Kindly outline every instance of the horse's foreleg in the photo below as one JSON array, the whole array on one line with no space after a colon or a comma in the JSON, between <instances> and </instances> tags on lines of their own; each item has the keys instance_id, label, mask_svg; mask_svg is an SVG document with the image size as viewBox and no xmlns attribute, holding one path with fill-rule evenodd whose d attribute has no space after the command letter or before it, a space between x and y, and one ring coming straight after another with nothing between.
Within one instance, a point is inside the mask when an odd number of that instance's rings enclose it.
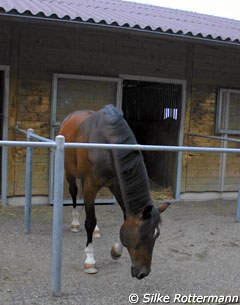
<instances>
[{"instance_id":1,"label":"horse's foreleg","mask_svg":"<svg viewBox=\"0 0 240 305\"><path fill-rule=\"evenodd\" d=\"M69 184L69 191L71 195L73 203L72 218L71 228L71 232L72 232L76 233L80 231L79 213L77 209L77 197L78 189L76 183L76 178L70 175L66 175L67 180Z\"/></svg>"},{"instance_id":2,"label":"horse's foreleg","mask_svg":"<svg viewBox=\"0 0 240 305\"><path fill-rule=\"evenodd\" d=\"M94 258L94 254L92 242L94 229L95 229L97 222L95 214L95 210L94 203L96 195L96 191L88 187L84 188L84 194L85 210L86 214L85 227L87 234L87 242L85 252L86 255L86 259L84 265L84 271L89 274L94 274L98 272L96 268L96 262Z\"/></svg>"},{"instance_id":3,"label":"horse's foreleg","mask_svg":"<svg viewBox=\"0 0 240 305\"><path fill-rule=\"evenodd\" d=\"M87 234L87 242L85 252L86 255L86 259L84 265L84 270L86 273L93 274L99 272L96 268L96 262L94 258L93 244L92 243L93 233L96 226L96 220L94 208L94 204L89 205L85 203L86 213L85 227Z\"/></svg>"},{"instance_id":4,"label":"horse's foreleg","mask_svg":"<svg viewBox=\"0 0 240 305\"><path fill-rule=\"evenodd\" d=\"M123 214L123 217L125 220L126 216L126 211L122 197L120 189L118 184L113 184L110 188L110 190L115 197L118 203L122 210ZM120 258L122 254L123 250L123 246L120 241L118 243L114 243L114 244L111 249L111 255L112 259L116 260Z\"/></svg>"},{"instance_id":5,"label":"horse's foreleg","mask_svg":"<svg viewBox=\"0 0 240 305\"><path fill-rule=\"evenodd\" d=\"M86 259L84 265L84 272L88 274L94 274L98 272L98 270L96 268L96 262L94 256L93 246L91 242L85 249Z\"/></svg>"}]
</instances>

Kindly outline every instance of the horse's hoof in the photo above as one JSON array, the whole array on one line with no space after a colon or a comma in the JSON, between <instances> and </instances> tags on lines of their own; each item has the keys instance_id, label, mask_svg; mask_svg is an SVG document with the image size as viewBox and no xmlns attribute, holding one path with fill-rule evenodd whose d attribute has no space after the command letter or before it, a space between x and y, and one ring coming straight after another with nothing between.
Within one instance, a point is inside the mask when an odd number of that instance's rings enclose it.
<instances>
[{"instance_id":1,"label":"horse's hoof","mask_svg":"<svg viewBox=\"0 0 240 305\"><path fill-rule=\"evenodd\" d=\"M71 228L71 232L76 233L80 232L80 225L72 225Z\"/></svg>"},{"instance_id":2,"label":"horse's hoof","mask_svg":"<svg viewBox=\"0 0 240 305\"><path fill-rule=\"evenodd\" d=\"M118 260L120 258L122 254L117 253L114 246L111 248L111 258L114 260Z\"/></svg>"},{"instance_id":3,"label":"horse's hoof","mask_svg":"<svg viewBox=\"0 0 240 305\"><path fill-rule=\"evenodd\" d=\"M88 274L96 274L98 271L96 268L94 264L84 264L84 272Z\"/></svg>"},{"instance_id":4,"label":"horse's hoof","mask_svg":"<svg viewBox=\"0 0 240 305\"><path fill-rule=\"evenodd\" d=\"M100 238L101 237L101 233L99 229L95 229L93 233L93 237L96 238Z\"/></svg>"},{"instance_id":5,"label":"horse's hoof","mask_svg":"<svg viewBox=\"0 0 240 305\"><path fill-rule=\"evenodd\" d=\"M100 238L101 236L100 230L99 232L94 232L93 235L94 238Z\"/></svg>"}]
</instances>

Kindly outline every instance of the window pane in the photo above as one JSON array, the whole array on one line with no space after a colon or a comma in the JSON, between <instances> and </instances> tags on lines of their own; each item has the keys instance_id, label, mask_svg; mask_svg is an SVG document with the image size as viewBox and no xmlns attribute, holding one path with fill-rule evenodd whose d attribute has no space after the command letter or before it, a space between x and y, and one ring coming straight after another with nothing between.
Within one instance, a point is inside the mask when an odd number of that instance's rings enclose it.
<instances>
[{"instance_id":1,"label":"window pane","mask_svg":"<svg viewBox=\"0 0 240 305\"><path fill-rule=\"evenodd\" d=\"M227 125L227 96L228 96L227 92L222 92L222 99L221 108L219 113L220 117L220 129L223 130L227 130L228 126Z\"/></svg>"},{"instance_id":2,"label":"window pane","mask_svg":"<svg viewBox=\"0 0 240 305\"><path fill-rule=\"evenodd\" d=\"M228 129L231 130L240 130L240 94L235 93L231 93L230 96L229 113L229 120Z\"/></svg>"},{"instance_id":3,"label":"window pane","mask_svg":"<svg viewBox=\"0 0 240 305\"><path fill-rule=\"evenodd\" d=\"M220 89L218 97L217 111L216 122L216 132L218 133L235 134L239 134L240 132L240 90L234 90Z\"/></svg>"},{"instance_id":4,"label":"window pane","mask_svg":"<svg viewBox=\"0 0 240 305\"><path fill-rule=\"evenodd\" d=\"M104 105L109 104L116 104L116 100L117 84L115 83L99 81L80 80L74 79L58 79L57 105L57 121L61 122L69 113L78 110L83 110L87 109L92 110L97 110L101 109Z\"/></svg>"}]
</instances>

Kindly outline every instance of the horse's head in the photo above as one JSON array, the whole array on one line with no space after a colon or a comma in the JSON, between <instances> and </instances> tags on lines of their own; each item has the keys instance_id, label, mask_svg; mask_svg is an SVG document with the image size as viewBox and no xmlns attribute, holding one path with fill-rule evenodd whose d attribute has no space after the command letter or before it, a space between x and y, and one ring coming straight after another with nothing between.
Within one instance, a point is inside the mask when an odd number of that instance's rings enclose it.
<instances>
[{"instance_id":1,"label":"horse's head","mask_svg":"<svg viewBox=\"0 0 240 305\"><path fill-rule=\"evenodd\" d=\"M127 248L131 258L132 264L131 270L132 276L138 279L142 279L150 273L151 269L152 254L155 242L158 237L160 233L159 224L160 226L160 214L167 208L169 204L167 203L161 206L157 209L152 205L146 206L140 215L127 216L121 228L120 233L120 238L123 245Z\"/></svg>"}]
</instances>

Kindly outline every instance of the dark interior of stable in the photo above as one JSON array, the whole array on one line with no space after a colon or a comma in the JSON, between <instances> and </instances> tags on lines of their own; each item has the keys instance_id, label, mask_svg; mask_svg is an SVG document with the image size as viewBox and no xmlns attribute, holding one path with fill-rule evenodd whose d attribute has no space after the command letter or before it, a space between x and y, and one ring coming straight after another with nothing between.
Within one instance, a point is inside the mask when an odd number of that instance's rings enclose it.
<instances>
[{"instance_id":1,"label":"dark interior of stable","mask_svg":"<svg viewBox=\"0 0 240 305\"><path fill-rule=\"evenodd\" d=\"M2 71L0 71L0 139L2 139L2 135L3 119L3 106L4 90L4 72ZM1 161L0 163L0 194L1 192ZM2 147L0 147L0 161L2 157Z\"/></svg>"},{"instance_id":2,"label":"dark interior of stable","mask_svg":"<svg viewBox=\"0 0 240 305\"><path fill-rule=\"evenodd\" d=\"M180 128L181 106L182 86L178 84L154 83L141 81L125 80L123 92L123 103L122 107L124 116L134 133L139 144L152 145L170 145L168 146L178 145L179 132ZM173 152L153 151L143 151L144 160L147 168L151 190L157 192L171 192L174 197L176 183L177 171L177 153Z\"/></svg>"}]
</instances>

